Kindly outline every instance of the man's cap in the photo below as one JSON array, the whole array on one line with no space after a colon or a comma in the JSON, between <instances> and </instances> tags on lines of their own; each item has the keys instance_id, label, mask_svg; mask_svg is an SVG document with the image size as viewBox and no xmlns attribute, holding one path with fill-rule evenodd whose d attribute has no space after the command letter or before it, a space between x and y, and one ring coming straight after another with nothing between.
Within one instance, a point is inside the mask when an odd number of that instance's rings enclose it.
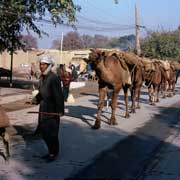
<instances>
[{"instance_id":1,"label":"man's cap","mask_svg":"<svg viewBox=\"0 0 180 180\"><path fill-rule=\"evenodd\" d=\"M43 63L50 64L53 66L54 65L53 58L51 56L47 55L42 55L41 57L40 55L39 62L39 63Z\"/></svg>"}]
</instances>

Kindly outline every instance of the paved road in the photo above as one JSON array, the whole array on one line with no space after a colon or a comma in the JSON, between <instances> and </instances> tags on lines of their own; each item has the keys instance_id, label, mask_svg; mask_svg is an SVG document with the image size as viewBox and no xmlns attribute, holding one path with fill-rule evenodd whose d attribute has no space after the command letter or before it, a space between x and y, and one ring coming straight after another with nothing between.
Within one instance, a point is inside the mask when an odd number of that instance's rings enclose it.
<instances>
[{"instance_id":1,"label":"paved road","mask_svg":"<svg viewBox=\"0 0 180 180\"><path fill-rule=\"evenodd\" d=\"M141 109L139 110L128 119L124 119L124 104L122 95L119 96L116 115L119 125L117 126L110 126L107 124L110 113L104 109L102 116L102 129L95 131L90 128L93 124L96 116L97 104L98 100L97 93L84 93L83 96L76 98L75 104L66 104L66 115L61 120L61 126L59 134L60 140L60 156L56 162L48 164L36 157L43 154L47 151L42 141L32 139L31 135L37 124L37 115L28 115L27 111L38 111L38 106L33 107L8 113L15 131L11 141L11 158L8 165L5 164L0 156L0 179L7 180L22 180L26 179L30 180L48 179L62 180L68 178L82 177L91 179L104 178L120 178L124 180L150 178L157 166L155 166L156 159L159 159L158 155L166 144L169 145L178 151L178 146L172 144L167 141L172 133L179 130L176 124L179 120L180 83L177 87L177 95L171 98L162 99L156 106L150 106L148 103L147 89L143 90L141 98ZM5 102L4 95L1 100ZM153 175L151 180L155 180Z\"/></svg>"},{"instance_id":2,"label":"paved road","mask_svg":"<svg viewBox=\"0 0 180 180\"><path fill-rule=\"evenodd\" d=\"M99 179L97 178L104 179L110 179L110 178L126 180L135 179L142 179L147 173L146 171L154 160L157 159L157 155L160 149L165 146L165 140L170 136L173 130L177 128L175 125L179 122L180 118L180 109L177 107L180 107L180 101L179 103L174 104L169 108L162 108L161 113L154 116L147 123L132 134L123 140L115 144L110 150L104 151L101 155L96 158L94 162L82 170L81 170L75 175L71 177L76 178L82 178ZM154 176L150 179L154 180ZM159 176L157 179L159 180Z\"/></svg>"}]
</instances>

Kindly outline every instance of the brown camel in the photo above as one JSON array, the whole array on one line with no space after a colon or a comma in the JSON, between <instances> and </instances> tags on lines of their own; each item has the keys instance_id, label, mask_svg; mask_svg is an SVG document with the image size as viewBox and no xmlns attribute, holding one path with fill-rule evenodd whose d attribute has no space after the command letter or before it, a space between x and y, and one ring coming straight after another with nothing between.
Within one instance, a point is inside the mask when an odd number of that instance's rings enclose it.
<instances>
[{"instance_id":1,"label":"brown camel","mask_svg":"<svg viewBox=\"0 0 180 180\"><path fill-rule=\"evenodd\" d=\"M112 112L110 120L110 125L117 125L115 114L117 103L117 99L121 88L123 88L125 97L125 102L126 108L125 117L129 117L128 108L128 87L129 89L131 83L129 81L130 76L128 68L126 64L122 61L121 61L116 53L110 53L106 51L102 51L98 49L91 49L91 53L89 55L89 59L88 59L96 73L99 79L99 98L97 116L95 123L93 127L95 129L96 129L100 128L101 122L101 115L102 109L104 105L104 100L107 93L107 88L112 89L112 97L111 106Z\"/></svg>"},{"instance_id":2,"label":"brown camel","mask_svg":"<svg viewBox=\"0 0 180 180\"><path fill-rule=\"evenodd\" d=\"M135 108L140 109L140 98L141 88L144 81L144 68L140 60L139 60L137 64L135 64L133 69L131 71L131 75L132 85L130 89L131 93L131 102L132 100L131 109L131 113L135 113ZM136 107L135 103L137 99L137 105Z\"/></svg>"},{"instance_id":3,"label":"brown camel","mask_svg":"<svg viewBox=\"0 0 180 180\"><path fill-rule=\"evenodd\" d=\"M162 86L163 98L167 97L165 96L172 97L174 94L175 96L175 91L176 75L177 71L180 69L180 65L177 61L173 61L173 60L171 61L161 61L162 67Z\"/></svg>"},{"instance_id":4,"label":"brown camel","mask_svg":"<svg viewBox=\"0 0 180 180\"><path fill-rule=\"evenodd\" d=\"M124 61L127 65L130 72L131 77L131 81L132 83L130 88L131 94L131 102L132 100L131 109L131 113L135 113L135 109L138 108L140 108L140 95L141 89L144 79L144 66L142 62L142 59L133 53L121 51L119 50L120 51L115 51L119 58L120 59ZM136 100L137 102L137 107L136 104Z\"/></svg>"},{"instance_id":5,"label":"brown camel","mask_svg":"<svg viewBox=\"0 0 180 180\"><path fill-rule=\"evenodd\" d=\"M162 74L161 67L159 62L153 61L155 62L152 62L153 67L155 68L151 69L147 70L149 71L145 71L145 83L148 88L149 96L149 100L151 105L155 105L156 102L159 102L159 94L162 78Z\"/></svg>"},{"instance_id":6,"label":"brown camel","mask_svg":"<svg viewBox=\"0 0 180 180\"><path fill-rule=\"evenodd\" d=\"M167 96L172 97L174 94L175 96L175 91L176 77L177 70L179 70L180 68L180 64L176 61L170 61L170 69L168 82L169 88L168 87L169 95Z\"/></svg>"}]
</instances>

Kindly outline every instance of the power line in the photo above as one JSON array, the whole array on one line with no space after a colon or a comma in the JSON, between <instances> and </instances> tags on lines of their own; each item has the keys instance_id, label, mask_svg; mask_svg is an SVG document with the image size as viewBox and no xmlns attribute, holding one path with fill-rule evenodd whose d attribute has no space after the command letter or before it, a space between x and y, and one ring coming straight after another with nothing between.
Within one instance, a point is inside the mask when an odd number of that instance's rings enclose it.
<instances>
[{"instance_id":1,"label":"power line","mask_svg":"<svg viewBox=\"0 0 180 180\"><path fill-rule=\"evenodd\" d=\"M117 24L110 22L105 22L91 19L80 15L77 15L79 19L80 17L81 20L85 20L87 22L93 23L97 25L102 25L107 26L105 25L109 26L124 27L132 27L135 25L127 25Z\"/></svg>"},{"instance_id":2,"label":"power line","mask_svg":"<svg viewBox=\"0 0 180 180\"><path fill-rule=\"evenodd\" d=\"M86 30L86 31L90 31L103 32L101 31L108 32L112 32L127 31L132 30L136 27L133 25L123 25L111 23L100 21L90 19L86 17L82 17L81 15L78 16L82 18L80 19L84 19L88 24L89 25L83 25L76 23L75 25L77 29ZM42 22L46 24L50 25L54 27L52 21L44 18L40 18L36 17L37 18L33 21L36 23L37 21L38 23ZM5 11L5 14L11 15L16 14L16 15L18 14L12 11ZM67 24L57 24L57 26L70 27L72 28L72 26ZM94 23L94 25L90 25L89 22ZM30 15L26 15L29 17L30 17ZM40 25L43 26L43 24ZM24 13L23 14L24 16Z\"/></svg>"},{"instance_id":3,"label":"power line","mask_svg":"<svg viewBox=\"0 0 180 180\"><path fill-rule=\"evenodd\" d=\"M110 13L108 13L110 12L103 9L101 9L93 4L92 1L86 0L86 3L90 6L94 8L94 11L95 9L97 13L98 12L102 15L98 17L103 17L100 19L108 19L110 17L111 20L115 20L113 19L118 18L116 17ZM104 15L108 15L109 16L104 16Z\"/></svg>"}]
</instances>

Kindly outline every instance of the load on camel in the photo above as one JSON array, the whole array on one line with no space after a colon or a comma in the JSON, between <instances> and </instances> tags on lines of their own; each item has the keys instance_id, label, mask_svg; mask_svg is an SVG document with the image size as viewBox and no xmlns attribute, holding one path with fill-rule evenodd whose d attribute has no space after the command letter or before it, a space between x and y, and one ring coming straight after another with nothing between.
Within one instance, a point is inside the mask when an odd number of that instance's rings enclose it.
<instances>
[{"instance_id":1,"label":"load on camel","mask_svg":"<svg viewBox=\"0 0 180 180\"><path fill-rule=\"evenodd\" d=\"M3 143L5 147L5 154L4 152L0 150L0 156L1 156L7 161L10 156L9 147L9 136L6 131L6 129L10 124L9 119L6 113L1 105L0 106L0 136L2 139Z\"/></svg>"},{"instance_id":2,"label":"load on camel","mask_svg":"<svg viewBox=\"0 0 180 180\"><path fill-rule=\"evenodd\" d=\"M137 58L128 54L127 55L120 51L104 51L97 49L91 49L91 53L89 55L89 63L91 63L92 67L95 71L99 79L99 98L97 116L95 123L93 127L93 128L97 129L100 128L101 120L101 115L102 109L104 105L104 100L107 93L107 89L112 89L112 94L111 107L112 111L110 121L110 125L116 125L117 123L116 119L115 114L117 103L118 96L121 89L123 88L124 92L126 110L125 115L125 117L129 117L128 106L128 87L129 89L132 85L131 76L131 71L136 69L137 66L138 68L140 63L141 64ZM129 61L129 63L128 64L125 60Z\"/></svg>"}]
</instances>

